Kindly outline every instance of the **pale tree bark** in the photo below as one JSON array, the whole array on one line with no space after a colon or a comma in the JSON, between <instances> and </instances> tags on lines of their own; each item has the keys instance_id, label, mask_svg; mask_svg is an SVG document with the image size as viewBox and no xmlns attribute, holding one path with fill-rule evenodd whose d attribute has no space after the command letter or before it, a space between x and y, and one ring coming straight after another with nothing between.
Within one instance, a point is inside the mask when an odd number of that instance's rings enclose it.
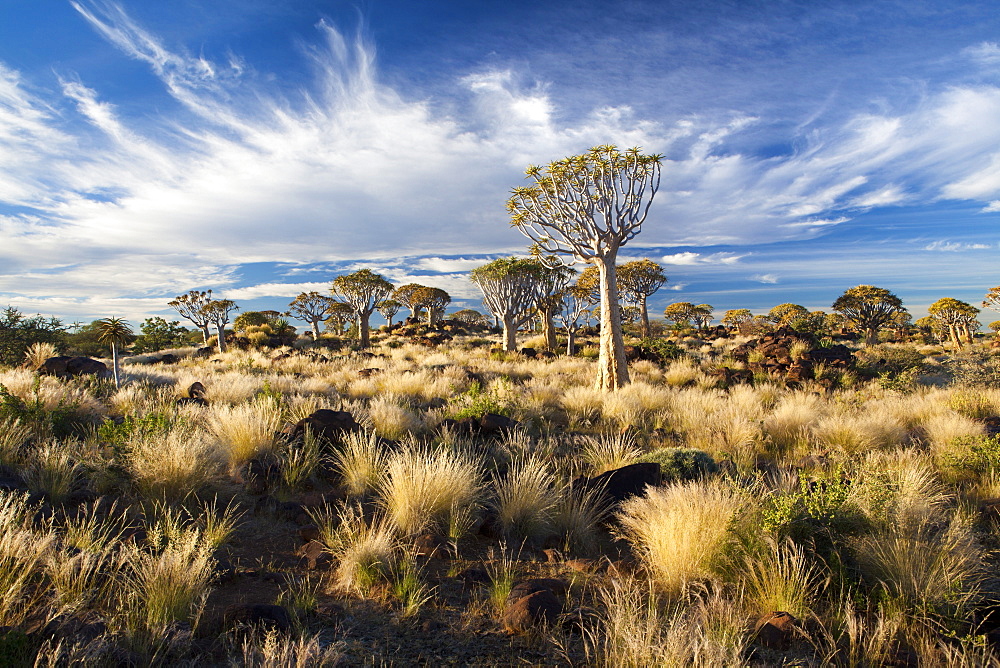
<instances>
[{"instance_id":1,"label":"pale tree bark","mask_svg":"<svg viewBox=\"0 0 1000 668\"><path fill-rule=\"evenodd\" d=\"M507 352L513 352L517 350L517 346L516 337L518 326L514 319L505 317L506 318L502 318L503 334L503 350Z\"/></svg>"},{"instance_id":2,"label":"pale tree bark","mask_svg":"<svg viewBox=\"0 0 1000 668\"><path fill-rule=\"evenodd\" d=\"M600 272L600 292L601 298L599 354L596 389L606 391L616 390L630 382L627 364L625 359L623 335L620 326L620 309L615 271L616 252L593 259Z\"/></svg>"},{"instance_id":3,"label":"pale tree bark","mask_svg":"<svg viewBox=\"0 0 1000 668\"><path fill-rule=\"evenodd\" d=\"M641 315L641 334L644 339L650 336L650 324L647 307L647 298L645 294L641 295L639 304Z\"/></svg>"}]
</instances>

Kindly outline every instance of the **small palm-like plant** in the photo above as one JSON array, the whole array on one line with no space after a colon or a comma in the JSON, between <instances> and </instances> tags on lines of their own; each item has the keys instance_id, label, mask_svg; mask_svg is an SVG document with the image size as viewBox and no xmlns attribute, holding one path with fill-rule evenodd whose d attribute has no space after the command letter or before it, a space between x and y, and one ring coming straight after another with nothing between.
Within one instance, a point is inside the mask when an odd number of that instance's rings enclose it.
<instances>
[{"instance_id":1,"label":"small palm-like plant","mask_svg":"<svg viewBox=\"0 0 1000 668\"><path fill-rule=\"evenodd\" d=\"M118 354L118 347L125 345L133 332L130 326L124 319L116 317L110 317L99 320L98 335L98 340L110 344L112 355L114 380L116 387L120 387L120 374Z\"/></svg>"}]
</instances>

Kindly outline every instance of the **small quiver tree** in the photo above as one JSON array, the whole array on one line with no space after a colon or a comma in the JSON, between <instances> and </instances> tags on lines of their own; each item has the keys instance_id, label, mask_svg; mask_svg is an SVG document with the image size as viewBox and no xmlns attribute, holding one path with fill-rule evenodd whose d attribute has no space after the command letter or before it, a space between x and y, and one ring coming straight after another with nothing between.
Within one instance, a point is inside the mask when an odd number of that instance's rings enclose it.
<instances>
[{"instance_id":1,"label":"small quiver tree","mask_svg":"<svg viewBox=\"0 0 1000 668\"><path fill-rule=\"evenodd\" d=\"M319 324L328 317L330 307L334 304L335 300L316 291L300 293L289 305L288 316L305 321L310 324L314 340L318 340L320 335Z\"/></svg>"},{"instance_id":2,"label":"small quiver tree","mask_svg":"<svg viewBox=\"0 0 1000 668\"><path fill-rule=\"evenodd\" d=\"M742 325L752 320L753 315L749 309L744 308L727 310L721 320L723 325L733 330L739 330Z\"/></svg>"},{"instance_id":3,"label":"small quiver tree","mask_svg":"<svg viewBox=\"0 0 1000 668\"><path fill-rule=\"evenodd\" d=\"M188 320L201 330L203 335L203 343L206 347L210 336L209 327L212 322L210 313L206 312L205 308L208 303L212 301L212 289L205 291L192 290L185 294L177 297L168 303L180 316Z\"/></svg>"},{"instance_id":4,"label":"small quiver tree","mask_svg":"<svg viewBox=\"0 0 1000 668\"><path fill-rule=\"evenodd\" d=\"M541 284L547 269L535 260L512 257L497 259L472 271L470 275L471 280L478 285L484 295L483 303L497 318L503 325L503 350L511 352L516 350L516 331L531 318L538 305L542 293Z\"/></svg>"},{"instance_id":5,"label":"small quiver tree","mask_svg":"<svg viewBox=\"0 0 1000 668\"><path fill-rule=\"evenodd\" d=\"M650 328L647 304L647 299L657 291L666 283L667 279L662 267L648 258L641 260L628 262L616 268L620 289L626 300L640 309L641 333L643 337L649 337Z\"/></svg>"},{"instance_id":6,"label":"small quiver tree","mask_svg":"<svg viewBox=\"0 0 1000 668\"><path fill-rule=\"evenodd\" d=\"M576 335L580 328L580 320L588 313L590 308L594 306L595 302L590 291L587 287L576 284L563 290L561 308L555 315L566 332L567 336L567 347L566 354L571 356L575 354L576 340Z\"/></svg>"},{"instance_id":7,"label":"small quiver tree","mask_svg":"<svg viewBox=\"0 0 1000 668\"><path fill-rule=\"evenodd\" d=\"M405 307L410 309L411 313L410 317L416 319L421 308L420 299L421 291L427 288L421 284L411 283L400 286L393 291L392 295L392 299L398 302Z\"/></svg>"},{"instance_id":8,"label":"small quiver tree","mask_svg":"<svg viewBox=\"0 0 1000 668\"><path fill-rule=\"evenodd\" d=\"M638 147L622 151L611 145L594 147L586 153L555 161L544 167L529 166L525 172L533 185L514 188L507 204L512 224L530 239L542 253L596 266L600 276L600 341L596 388L606 391L615 390L629 382L621 324L616 266L618 250L639 233L660 183L660 155L643 155Z\"/></svg>"},{"instance_id":9,"label":"small quiver tree","mask_svg":"<svg viewBox=\"0 0 1000 668\"><path fill-rule=\"evenodd\" d=\"M370 318L375 309L376 304L386 298L393 290L393 286L383 277L366 268L346 275L339 276L333 280L333 291L344 302L350 305L354 311L359 332L359 346L363 349L370 346Z\"/></svg>"},{"instance_id":10,"label":"small quiver tree","mask_svg":"<svg viewBox=\"0 0 1000 668\"><path fill-rule=\"evenodd\" d=\"M414 300L420 309L426 309L427 313L427 324L433 326L444 314L446 307L451 301L450 295L443 289L432 287L423 287L414 293Z\"/></svg>"},{"instance_id":11,"label":"small quiver tree","mask_svg":"<svg viewBox=\"0 0 1000 668\"><path fill-rule=\"evenodd\" d=\"M677 328L685 328L690 327L692 321L696 315L696 306L689 302L677 302L668 305L664 311L664 318L669 322L673 322Z\"/></svg>"},{"instance_id":12,"label":"small quiver tree","mask_svg":"<svg viewBox=\"0 0 1000 668\"><path fill-rule=\"evenodd\" d=\"M226 344L225 329L226 325L230 322L231 314L239 309L237 305L234 301L227 299L214 300L206 304L202 309L208 317L210 322L214 323L216 327L218 336L218 348L220 353L225 352L227 348Z\"/></svg>"},{"instance_id":13,"label":"small quiver tree","mask_svg":"<svg viewBox=\"0 0 1000 668\"><path fill-rule=\"evenodd\" d=\"M399 302L391 298L381 300L376 306L377 311L386 319L388 328L391 329L393 324L393 319L403 305Z\"/></svg>"},{"instance_id":14,"label":"small quiver tree","mask_svg":"<svg viewBox=\"0 0 1000 668\"><path fill-rule=\"evenodd\" d=\"M976 322L976 317L980 311L966 302L952 298L941 298L928 307L928 313L938 324L940 328L948 333L948 337L952 340L957 348L961 349L963 335L967 341L972 342L972 324Z\"/></svg>"},{"instance_id":15,"label":"small quiver tree","mask_svg":"<svg viewBox=\"0 0 1000 668\"><path fill-rule=\"evenodd\" d=\"M901 299L888 290L870 285L860 285L848 289L833 303L832 308L843 316L848 324L863 334L865 347L876 343L879 330L891 322L896 312L903 310Z\"/></svg>"}]
</instances>

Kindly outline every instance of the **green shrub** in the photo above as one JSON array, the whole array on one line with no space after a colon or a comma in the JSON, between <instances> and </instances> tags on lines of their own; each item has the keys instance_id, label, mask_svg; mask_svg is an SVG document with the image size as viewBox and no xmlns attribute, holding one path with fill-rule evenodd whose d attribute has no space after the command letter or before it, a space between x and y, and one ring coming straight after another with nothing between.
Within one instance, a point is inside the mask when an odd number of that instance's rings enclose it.
<instances>
[{"instance_id":1,"label":"green shrub","mask_svg":"<svg viewBox=\"0 0 1000 668\"><path fill-rule=\"evenodd\" d=\"M643 462L652 462L659 463L661 468L661 475L664 481L685 480L693 480L708 474L717 472L719 468L714 459L707 453L698 449L679 447L664 447L645 453L638 461Z\"/></svg>"},{"instance_id":2,"label":"green shrub","mask_svg":"<svg viewBox=\"0 0 1000 668\"><path fill-rule=\"evenodd\" d=\"M674 342L666 339L658 338L643 338L638 346L646 357L655 359L660 365L679 358L684 355L684 350Z\"/></svg>"},{"instance_id":3,"label":"green shrub","mask_svg":"<svg viewBox=\"0 0 1000 668\"><path fill-rule=\"evenodd\" d=\"M63 438L80 432L83 421L79 413L79 405L60 403L55 409L47 410L39 395L39 379L35 378L35 398L30 401L24 401L10 392L0 383L0 420L17 420L26 425L30 425L42 433L48 433L57 438Z\"/></svg>"},{"instance_id":4,"label":"green shrub","mask_svg":"<svg viewBox=\"0 0 1000 668\"><path fill-rule=\"evenodd\" d=\"M465 392L453 397L450 403L454 404L456 410L451 414L452 419L479 418L488 413L503 415L509 417L512 413L512 406L502 398L496 389L484 390L482 384L478 381L473 381Z\"/></svg>"},{"instance_id":5,"label":"green shrub","mask_svg":"<svg viewBox=\"0 0 1000 668\"><path fill-rule=\"evenodd\" d=\"M996 470L1000 470L1000 435L993 436L967 436L956 439L949 450L941 454L941 464L946 467L957 471L980 475Z\"/></svg>"}]
</instances>

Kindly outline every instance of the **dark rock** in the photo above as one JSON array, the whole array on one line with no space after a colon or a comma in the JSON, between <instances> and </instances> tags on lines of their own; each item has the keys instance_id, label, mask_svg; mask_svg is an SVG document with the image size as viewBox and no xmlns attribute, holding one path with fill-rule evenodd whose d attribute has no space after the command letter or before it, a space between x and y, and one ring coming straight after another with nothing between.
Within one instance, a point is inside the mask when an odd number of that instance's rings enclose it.
<instances>
[{"instance_id":1,"label":"dark rock","mask_svg":"<svg viewBox=\"0 0 1000 668\"><path fill-rule=\"evenodd\" d=\"M187 391L186 396L193 399L204 399L206 389L201 382L196 381L190 386Z\"/></svg>"},{"instance_id":2,"label":"dark rock","mask_svg":"<svg viewBox=\"0 0 1000 668\"><path fill-rule=\"evenodd\" d=\"M281 479L281 468L279 463L268 457L256 457L246 462L242 471L242 477L245 482L245 489L248 494L257 495L265 494L276 486Z\"/></svg>"},{"instance_id":3,"label":"dark rock","mask_svg":"<svg viewBox=\"0 0 1000 668\"><path fill-rule=\"evenodd\" d=\"M445 558L447 553L447 542L439 536L429 533L418 535L414 540L413 545L413 552L415 556L430 558Z\"/></svg>"},{"instance_id":4,"label":"dark rock","mask_svg":"<svg viewBox=\"0 0 1000 668\"><path fill-rule=\"evenodd\" d=\"M528 347L520 349L520 353L524 356L530 358L535 358L537 354L536 349Z\"/></svg>"},{"instance_id":5,"label":"dark rock","mask_svg":"<svg viewBox=\"0 0 1000 668\"><path fill-rule=\"evenodd\" d=\"M486 413L479 419L479 425L483 434L496 434L505 431L513 430L519 426L518 422L508 417L492 413Z\"/></svg>"},{"instance_id":6,"label":"dark rock","mask_svg":"<svg viewBox=\"0 0 1000 668\"><path fill-rule=\"evenodd\" d=\"M534 593L542 591L548 591L552 593L562 595L569 589L569 583L565 580L557 578L534 578L518 582L513 585L507 599L507 603L509 604Z\"/></svg>"},{"instance_id":7,"label":"dark rock","mask_svg":"<svg viewBox=\"0 0 1000 668\"><path fill-rule=\"evenodd\" d=\"M330 552L328 551L323 543L317 540L312 540L296 550L296 555L302 559L309 570L314 570L320 567L329 565L331 558Z\"/></svg>"},{"instance_id":8,"label":"dark rock","mask_svg":"<svg viewBox=\"0 0 1000 668\"><path fill-rule=\"evenodd\" d=\"M339 444L344 434L357 431L361 428L350 413L345 411L336 411L328 409L320 409L293 425L288 425L282 430L282 434L290 440L297 440L303 438L308 428L317 439L333 444Z\"/></svg>"},{"instance_id":9,"label":"dark rock","mask_svg":"<svg viewBox=\"0 0 1000 668\"><path fill-rule=\"evenodd\" d=\"M507 605L503 613L501 622L506 632L513 634L523 633L537 625L544 624L549 625L555 623L562 610L562 604L552 591L546 589L531 593Z\"/></svg>"},{"instance_id":10,"label":"dark rock","mask_svg":"<svg viewBox=\"0 0 1000 668\"><path fill-rule=\"evenodd\" d=\"M606 498L612 502L618 504L631 497L644 494L646 487L659 485L661 480L660 464L655 462L632 464L624 467L603 473L593 478L581 477L576 479L573 483L573 489L583 489L602 490Z\"/></svg>"},{"instance_id":11,"label":"dark rock","mask_svg":"<svg viewBox=\"0 0 1000 668\"><path fill-rule=\"evenodd\" d=\"M320 539L320 529L314 524L307 524L299 527L298 532L300 539L304 542L316 541Z\"/></svg>"},{"instance_id":12,"label":"dark rock","mask_svg":"<svg viewBox=\"0 0 1000 668\"><path fill-rule=\"evenodd\" d=\"M775 611L764 615L757 620L754 629L754 641L762 646L772 649L781 650L787 650L795 635L797 620L787 612Z\"/></svg>"},{"instance_id":13,"label":"dark rock","mask_svg":"<svg viewBox=\"0 0 1000 668\"><path fill-rule=\"evenodd\" d=\"M36 370L41 375L51 375L61 378L67 378L84 375L107 375L108 369L104 363L87 357L56 356L45 360Z\"/></svg>"},{"instance_id":14,"label":"dark rock","mask_svg":"<svg viewBox=\"0 0 1000 668\"><path fill-rule=\"evenodd\" d=\"M366 368L358 370L358 375L363 378L368 378L374 375L382 373L383 370L379 368Z\"/></svg>"},{"instance_id":15,"label":"dark rock","mask_svg":"<svg viewBox=\"0 0 1000 668\"><path fill-rule=\"evenodd\" d=\"M292 627L292 620L287 610L283 606L264 604L235 604L227 607L223 615L225 627L229 629L244 628L252 628L271 629L281 632L289 632Z\"/></svg>"}]
</instances>

